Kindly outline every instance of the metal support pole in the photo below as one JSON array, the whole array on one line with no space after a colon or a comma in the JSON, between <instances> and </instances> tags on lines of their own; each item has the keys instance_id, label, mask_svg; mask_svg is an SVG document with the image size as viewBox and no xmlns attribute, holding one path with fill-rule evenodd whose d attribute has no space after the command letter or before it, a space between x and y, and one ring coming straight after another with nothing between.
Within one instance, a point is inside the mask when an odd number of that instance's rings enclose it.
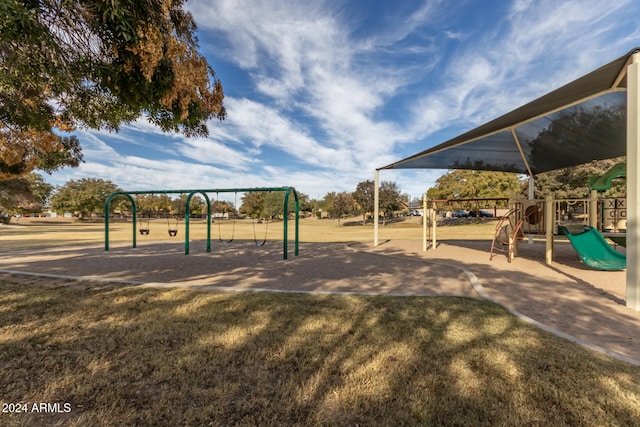
<instances>
[{"instance_id":1,"label":"metal support pole","mask_svg":"<svg viewBox=\"0 0 640 427\"><path fill-rule=\"evenodd\" d=\"M533 175L530 175L528 181L528 200L534 200L535 198L535 184ZM531 245L533 244L533 235L530 234L528 237L528 244Z\"/></svg>"},{"instance_id":2,"label":"metal support pole","mask_svg":"<svg viewBox=\"0 0 640 427\"><path fill-rule=\"evenodd\" d=\"M545 211L544 209L545 221L546 244L545 257L545 262L547 265L551 265L553 261L553 252L554 238L553 233L554 229L555 211L554 201L551 196L547 196L545 200Z\"/></svg>"},{"instance_id":3,"label":"metal support pole","mask_svg":"<svg viewBox=\"0 0 640 427\"><path fill-rule=\"evenodd\" d=\"M430 212L431 226L431 245L434 250L437 248L437 238L436 234L437 230L437 207L435 201L432 205L432 211Z\"/></svg>"},{"instance_id":4,"label":"metal support pole","mask_svg":"<svg viewBox=\"0 0 640 427\"><path fill-rule=\"evenodd\" d=\"M375 170L374 191L374 246L377 246L379 243L379 226L378 222L379 210L379 170Z\"/></svg>"},{"instance_id":5,"label":"metal support pole","mask_svg":"<svg viewBox=\"0 0 640 427\"><path fill-rule=\"evenodd\" d=\"M298 257L299 251L299 200L298 195L295 189L293 189L294 193L295 201L295 232L294 251L294 255Z\"/></svg>"},{"instance_id":6,"label":"metal support pole","mask_svg":"<svg viewBox=\"0 0 640 427\"><path fill-rule=\"evenodd\" d=\"M598 203L598 194L597 190L591 190L590 194L589 207L588 214L589 212L589 225L590 227L598 229L598 211L597 207Z\"/></svg>"},{"instance_id":7,"label":"metal support pole","mask_svg":"<svg viewBox=\"0 0 640 427\"><path fill-rule=\"evenodd\" d=\"M626 252L627 260L626 283L626 305L640 312L640 276L639 272L640 254L638 246L640 242L640 230L639 226L640 214L640 131L639 127L640 119L640 52L632 54L631 61L627 69L627 174L626 182L627 186L627 245Z\"/></svg>"},{"instance_id":8,"label":"metal support pole","mask_svg":"<svg viewBox=\"0 0 640 427\"><path fill-rule=\"evenodd\" d=\"M428 222L430 218L430 211L427 210L427 195L425 192L423 195L423 214L422 218L423 224L423 251L427 251L428 244L427 240L428 240L427 236L428 230Z\"/></svg>"}]
</instances>

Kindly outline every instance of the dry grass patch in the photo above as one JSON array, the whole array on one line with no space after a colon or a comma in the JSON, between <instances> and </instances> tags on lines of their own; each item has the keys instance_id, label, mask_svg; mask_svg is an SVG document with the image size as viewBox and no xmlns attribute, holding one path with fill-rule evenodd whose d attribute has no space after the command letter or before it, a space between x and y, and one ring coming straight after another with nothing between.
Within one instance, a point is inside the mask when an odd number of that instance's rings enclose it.
<instances>
[{"instance_id":1,"label":"dry grass patch","mask_svg":"<svg viewBox=\"0 0 640 427\"><path fill-rule=\"evenodd\" d=\"M99 222L59 221L42 219L33 221L23 220L18 225L0 226L0 242L6 250L15 250L74 245L104 245L104 224ZM340 224L335 220L300 219L300 242L326 243L331 242L373 242L373 224L369 223L363 226L361 222L354 219L344 221ZM227 241L233 237L237 240L253 240L255 226L255 237L262 242L266 234L269 241L281 241L283 236L283 221L275 221L269 224L253 224L251 220L225 220L211 225L211 239L215 241L219 238ZM437 235L438 239L492 240L496 221L471 221L440 226ZM422 236L421 217L409 217L402 220L379 227L379 238L382 240L393 239L421 240ZM162 219L150 220L151 235L136 235L140 245L146 242L171 241L181 245L184 241L185 231L184 220L179 223L177 237L169 237L167 222ZM132 242L132 222L113 221L110 225L110 243ZM206 220L191 220L190 225L190 241L206 240ZM294 222L289 220L289 239L293 240Z\"/></svg>"},{"instance_id":2,"label":"dry grass patch","mask_svg":"<svg viewBox=\"0 0 640 427\"><path fill-rule=\"evenodd\" d=\"M187 290L119 287L82 283L77 286L53 283L44 286L40 280L30 283L0 282L0 394L3 403L69 402L72 412L55 414L0 414L2 425L487 425L637 425L640 421L640 373L638 369L593 353L523 323L498 306L481 300L458 298L407 298L248 293L207 293Z\"/></svg>"}]
</instances>

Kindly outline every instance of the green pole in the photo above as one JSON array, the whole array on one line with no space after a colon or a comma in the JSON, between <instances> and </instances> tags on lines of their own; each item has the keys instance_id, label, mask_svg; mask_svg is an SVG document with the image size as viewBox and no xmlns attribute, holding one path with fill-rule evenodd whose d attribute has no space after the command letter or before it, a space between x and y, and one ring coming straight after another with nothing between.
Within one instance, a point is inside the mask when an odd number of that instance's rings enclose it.
<instances>
[{"instance_id":1,"label":"green pole","mask_svg":"<svg viewBox=\"0 0 640 427\"><path fill-rule=\"evenodd\" d=\"M136 242L137 236L136 230L137 224L137 205L133 198L129 195L128 195L130 200L131 200L133 208L132 225L132 234L133 248L137 248L137 240Z\"/></svg>"},{"instance_id":2,"label":"green pole","mask_svg":"<svg viewBox=\"0 0 640 427\"><path fill-rule=\"evenodd\" d=\"M211 204L207 194L206 193L202 193L204 196L207 202L207 252L211 252L211 242L210 238L211 230Z\"/></svg>"},{"instance_id":3,"label":"green pole","mask_svg":"<svg viewBox=\"0 0 640 427\"><path fill-rule=\"evenodd\" d=\"M294 193L295 201L295 240L294 245L295 243L295 248L294 252L295 256L298 256L299 252L299 201L297 193L295 189L293 189Z\"/></svg>"},{"instance_id":4,"label":"green pole","mask_svg":"<svg viewBox=\"0 0 640 427\"><path fill-rule=\"evenodd\" d=\"M105 213L105 251L109 251L109 212L110 196L106 199L104 211Z\"/></svg>"},{"instance_id":5,"label":"green pole","mask_svg":"<svg viewBox=\"0 0 640 427\"><path fill-rule=\"evenodd\" d=\"M129 192L116 191L118 192L111 193L107 198L105 202L105 206L104 210L105 214L105 251L109 251L109 226L110 208L110 204L113 198L118 195L123 195L127 197L130 201L132 205L133 217L132 239L133 243L133 248L136 248L136 227L137 215L136 217L137 207L135 201Z\"/></svg>"},{"instance_id":6,"label":"green pole","mask_svg":"<svg viewBox=\"0 0 640 427\"><path fill-rule=\"evenodd\" d=\"M294 252L295 256L298 256L299 252L299 201L298 196L296 191L293 187L289 187L285 189L284 205L283 210L285 217L283 228L283 259L288 259L288 202L290 193L293 192L294 195L295 207L294 213L295 211Z\"/></svg>"},{"instance_id":7,"label":"green pole","mask_svg":"<svg viewBox=\"0 0 640 427\"><path fill-rule=\"evenodd\" d=\"M288 257L288 202L289 194L291 189L292 188L288 187L285 193L283 210L285 218L284 217L283 232L283 258L285 261Z\"/></svg>"},{"instance_id":8,"label":"green pole","mask_svg":"<svg viewBox=\"0 0 640 427\"><path fill-rule=\"evenodd\" d=\"M185 255L189 255L189 228L190 222L189 224L190 216L189 207L191 196L191 192L190 194L187 198L185 212Z\"/></svg>"}]
</instances>

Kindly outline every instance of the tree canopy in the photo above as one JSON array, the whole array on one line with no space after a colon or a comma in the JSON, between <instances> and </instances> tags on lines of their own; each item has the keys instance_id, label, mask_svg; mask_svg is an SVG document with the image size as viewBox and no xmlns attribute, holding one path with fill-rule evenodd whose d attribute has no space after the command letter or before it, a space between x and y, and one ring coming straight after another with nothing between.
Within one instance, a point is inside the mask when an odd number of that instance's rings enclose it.
<instances>
[{"instance_id":1,"label":"tree canopy","mask_svg":"<svg viewBox=\"0 0 640 427\"><path fill-rule=\"evenodd\" d=\"M53 191L54 187L43 180L42 176L34 173L30 173L16 178L0 181L0 211L13 213L34 212L41 210L47 203Z\"/></svg>"},{"instance_id":2,"label":"tree canopy","mask_svg":"<svg viewBox=\"0 0 640 427\"><path fill-rule=\"evenodd\" d=\"M441 176L436 181L436 186L429 189L426 193L430 199L457 199L509 197L512 191L518 193L521 191L521 182L517 174L504 172L479 171L471 170L453 170Z\"/></svg>"},{"instance_id":3,"label":"tree canopy","mask_svg":"<svg viewBox=\"0 0 640 427\"><path fill-rule=\"evenodd\" d=\"M383 213L385 222L387 217L392 217L394 212L400 209L401 205L402 197L401 191L395 182L389 181L383 181L380 183L379 196L379 208Z\"/></svg>"},{"instance_id":4,"label":"tree canopy","mask_svg":"<svg viewBox=\"0 0 640 427\"><path fill-rule=\"evenodd\" d=\"M82 159L80 145L76 137L60 135L78 127L117 130L121 124L131 122L145 113L150 121L165 131L181 132L188 136L208 134L206 123L209 118L225 119L226 115L222 86L214 71L200 53L192 15L183 9L184 0L124 0L112 1L90 0L2 0L0 4L0 178L21 174L37 168L50 171L62 166L77 166Z\"/></svg>"},{"instance_id":5,"label":"tree canopy","mask_svg":"<svg viewBox=\"0 0 640 427\"><path fill-rule=\"evenodd\" d=\"M366 214L369 212L373 212L374 208L375 200L375 185L374 181L370 180L366 180L358 183L355 191L354 191L352 196L354 200L358 207L358 212L362 214L363 222L363 226L366 221Z\"/></svg>"},{"instance_id":6,"label":"tree canopy","mask_svg":"<svg viewBox=\"0 0 640 427\"><path fill-rule=\"evenodd\" d=\"M535 179L536 185L535 197L541 199L548 195L561 199L570 198L581 198L588 197L589 193L589 178L601 176L617 163L625 161L625 157L621 157L613 159L595 161L574 167L561 169L537 175ZM606 197L626 197L626 180L615 180L611 189L606 192Z\"/></svg>"},{"instance_id":7,"label":"tree canopy","mask_svg":"<svg viewBox=\"0 0 640 427\"><path fill-rule=\"evenodd\" d=\"M84 178L77 180L72 180L68 182L62 187L58 188L51 201L51 208L57 211L66 211L86 213L91 217L92 213L98 211L102 211L104 206L105 201L110 194L116 191L121 191L113 182L106 180L91 178Z\"/></svg>"},{"instance_id":8,"label":"tree canopy","mask_svg":"<svg viewBox=\"0 0 640 427\"><path fill-rule=\"evenodd\" d=\"M347 192L341 192L334 195L332 202L332 213L338 220L339 225L341 217L346 216L350 214L354 211L354 200L352 194Z\"/></svg>"}]
</instances>

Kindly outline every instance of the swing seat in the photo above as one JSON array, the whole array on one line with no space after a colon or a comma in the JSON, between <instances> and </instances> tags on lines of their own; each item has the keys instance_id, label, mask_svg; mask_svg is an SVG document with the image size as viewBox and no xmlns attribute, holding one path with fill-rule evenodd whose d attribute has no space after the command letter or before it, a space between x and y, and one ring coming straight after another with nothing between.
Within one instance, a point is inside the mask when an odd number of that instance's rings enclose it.
<instances>
[{"instance_id":1,"label":"swing seat","mask_svg":"<svg viewBox=\"0 0 640 427\"><path fill-rule=\"evenodd\" d=\"M140 228L139 231L140 234L143 235L149 235L150 231L149 229Z\"/></svg>"},{"instance_id":2,"label":"swing seat","mask_svg":"<svg viewBox=\"0 0 640 427\"><path fill-rule=\"evenodd\" d=\"M177 236L178 231L177 229L173 230L169 229L171 230L168 230L169 236L173 237Z\"/></svg>"}]
</instances>

